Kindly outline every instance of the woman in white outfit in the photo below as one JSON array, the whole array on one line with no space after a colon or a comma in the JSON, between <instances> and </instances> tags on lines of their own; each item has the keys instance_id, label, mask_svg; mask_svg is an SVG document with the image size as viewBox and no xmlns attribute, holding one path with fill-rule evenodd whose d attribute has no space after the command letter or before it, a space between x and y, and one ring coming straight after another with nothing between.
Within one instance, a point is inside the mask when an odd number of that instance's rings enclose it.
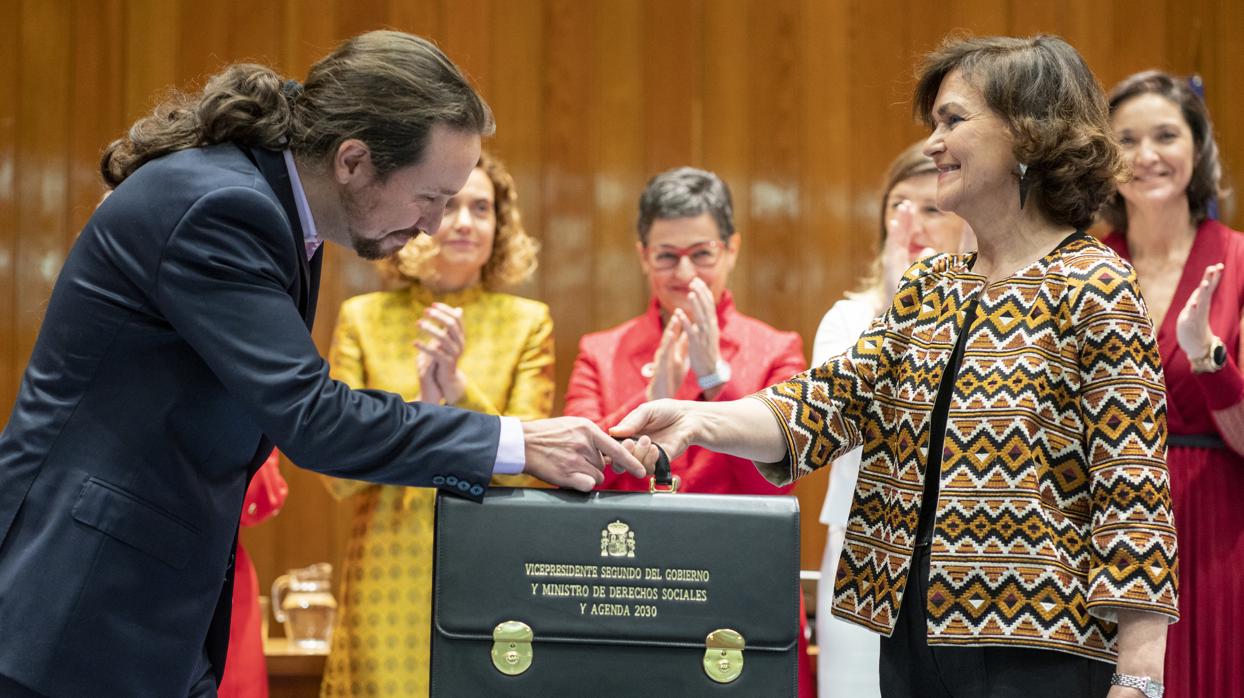
<instances>
[{"instance_id":1,"label":"woman in white outfit","mask_svg":"<svg viewBox=\"0 0 1244 698\"><path fill-rule=\"evenodd\" d=\"M930 254L974 249L975 241L968 225L955 214L941 211L935 205L937 169L931 159L922 154L923 140L907 148L890 166L883 191L880 229L882 250L863 291L849 293L826 313L815 336L812 359L815 366L845 351L883 310L889 307L903 273L914 262ZM816 634L818 645L818 688L820 698L876 698L879 694L878 678L879 644L877 635L861 627L838 620L831 613L833 585L860 463L859 448L833 462L828 490L820 519L829 529L821 570L822 580L818 587Z\"/></svg>"}]
</instances>

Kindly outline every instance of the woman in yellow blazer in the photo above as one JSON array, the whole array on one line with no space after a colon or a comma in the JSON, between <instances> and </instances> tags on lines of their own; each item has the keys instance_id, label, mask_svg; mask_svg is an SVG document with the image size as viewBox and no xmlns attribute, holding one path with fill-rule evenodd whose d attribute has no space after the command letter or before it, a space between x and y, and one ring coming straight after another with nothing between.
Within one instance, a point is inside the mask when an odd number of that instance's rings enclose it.
<instances>
[{"instance_id":1,"label":"woman in yellow blazer","mask_svg":"<svg viewBox=\"0 0 1244 698\"><path fill-rule=\"evenodd\" d=\"M521 227L512 177L486 152L461 191L447 202L440 230L433 236L420 236L382 266L403 288L353 297L342 305L330 353L333 377L355 388L372 388L398 393L407 399L449 404L488 413L531 419L550 417L554 391L552 321L546 304L495 291L525 280L536 267L536 245ZM354 519L343 567L338 621L322 687L321 696L414 696L428 693L435 490L329 479L327 485L335 497L354 500ZM494 477L494 484L518 485L535 482L519 475Z\"/></svg>"}]
</instances>

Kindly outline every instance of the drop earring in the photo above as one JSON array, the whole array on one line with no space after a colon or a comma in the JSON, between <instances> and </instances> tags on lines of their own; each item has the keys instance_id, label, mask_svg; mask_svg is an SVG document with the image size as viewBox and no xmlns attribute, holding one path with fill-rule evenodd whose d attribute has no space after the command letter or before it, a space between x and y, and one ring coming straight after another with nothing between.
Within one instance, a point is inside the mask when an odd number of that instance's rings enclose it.
<instances>
[{"instance_id":1,"label":"drop earring","mask_svg":"<svg viewBox=\"0 0 1244 698\"><path fill-rule=\"evenodd\" d=\"M1019 162L1018 167L1020 175L1019 178L1019 199L1020 209L1023 210L1027 196L1030 182L1026 177L1028 170L1028 165Z\"/></svg>"}]
</instances>

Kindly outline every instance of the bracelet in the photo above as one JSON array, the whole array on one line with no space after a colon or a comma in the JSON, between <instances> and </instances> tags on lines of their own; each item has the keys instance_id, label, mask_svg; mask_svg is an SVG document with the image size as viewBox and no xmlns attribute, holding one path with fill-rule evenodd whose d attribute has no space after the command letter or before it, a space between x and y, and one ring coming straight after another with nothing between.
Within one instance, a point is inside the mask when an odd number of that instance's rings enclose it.
<instances>
[{"instance_id":1,"label":"bracelet","mask_svg":"<svg viewBox=\"0 0 1244 698\"><path fill-rule=\"evenodd\" d=\"M729 364L720 358L715 365L715 372L697 377L697 384L702 391L710 390L724 384L730 380L732 373Z\"/></svg>"}]
</instances>

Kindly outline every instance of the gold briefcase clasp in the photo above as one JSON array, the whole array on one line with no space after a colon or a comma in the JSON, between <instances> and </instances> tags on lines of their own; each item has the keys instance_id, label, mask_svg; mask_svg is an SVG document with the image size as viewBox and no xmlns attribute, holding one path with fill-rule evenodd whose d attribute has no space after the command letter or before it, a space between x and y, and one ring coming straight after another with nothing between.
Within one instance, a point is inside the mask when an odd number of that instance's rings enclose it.
<instances>
[{"instance_id":1,"label":"gold briefcase clasp","mask_svg":"<svg viewBox=\"0 0 1244 698\"><path fill-rule=\"evenodd\" d=\"M650 494L661 493L677 493L679 489L681 481L680 476L672 476L671 482L667 485L659 484L656 477L649 478L649 490Z\"/></svg>"},{"instance_id":2,"label":"gold briefcase clasp","mask_svg":"<svg viewBox=\"0 0 1244 698\"><path fill-rule=\"evenodd\" d=\"M506 621L495 626L493 634L494 642L491 653L493 664L503 674L514 676L524 673L531 665L533 658L533 631L527 624L517 621Z\"/></svg>"},{"instance_id":3,"label":"gold briefcase clasp","mask_svg":"<svg viewBox=\"0 0 1244 698\"><path fill-rule=\"evenodd\" d=\"M706 636L706 649L703 661L704 670L708 677L719 683L731 683L741 675L744 663L743 654L745 646L744 638L738 632L728 629L718 629Z\"/></svg>"}]
</instances>

